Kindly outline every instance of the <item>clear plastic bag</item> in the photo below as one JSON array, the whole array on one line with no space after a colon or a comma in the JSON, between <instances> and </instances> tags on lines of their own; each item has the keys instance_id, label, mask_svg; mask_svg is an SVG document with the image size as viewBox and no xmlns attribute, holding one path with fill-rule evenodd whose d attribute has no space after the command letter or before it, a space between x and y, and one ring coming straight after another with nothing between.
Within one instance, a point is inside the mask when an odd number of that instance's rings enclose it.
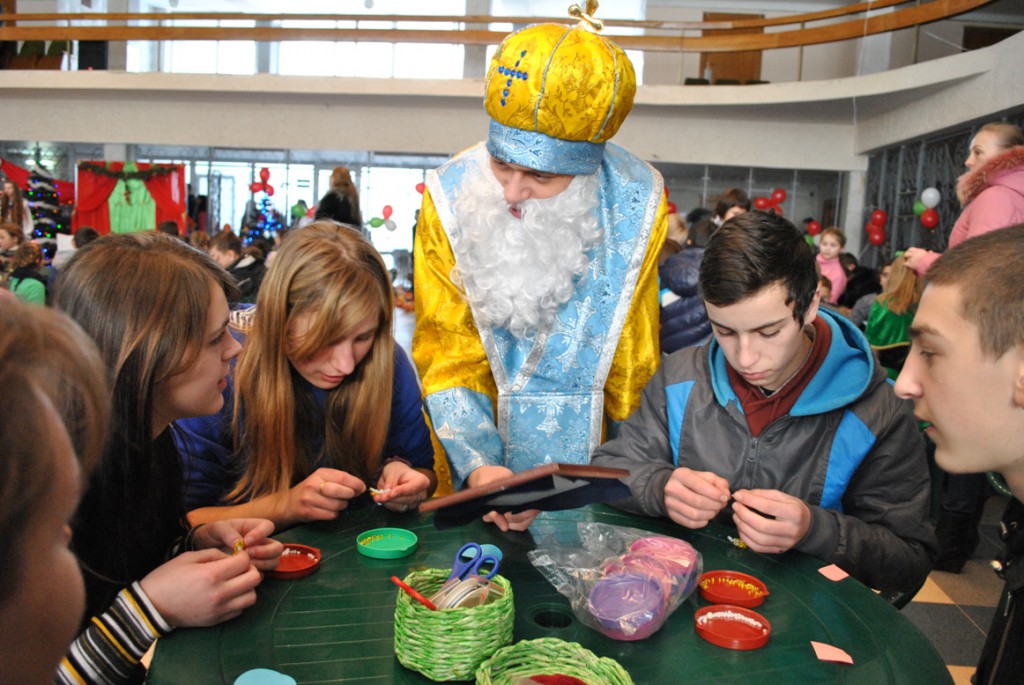
<instances>
[{"instance_id":1,"label":"clear plastic bag","mask_svg":"<svg viewBox=\"0 0 1024 685\"><path fill-rule=\"evenodd\" d=\"M702 572L702 557L692 546L680 539L652 534L648 531L579 520L575 537L563 535L546 537L528 556L533 564L559 592L569 598L576 617L586 625L613 639L629 641L644 639L657 631L668 617L693 591Z\"/></svg>"}]
</instances>

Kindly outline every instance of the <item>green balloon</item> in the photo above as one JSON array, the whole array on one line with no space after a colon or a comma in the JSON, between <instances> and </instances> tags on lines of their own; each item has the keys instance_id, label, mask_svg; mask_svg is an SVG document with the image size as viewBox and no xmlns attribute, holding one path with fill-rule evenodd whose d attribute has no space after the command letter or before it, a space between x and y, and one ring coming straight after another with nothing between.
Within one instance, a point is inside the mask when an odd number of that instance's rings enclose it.
<instances>
[{"instance_id":1,"label":"green balloon","mask_svg":"<svg viewBox=\"0 0 1024 685\"><path fill-rule=\"evenodd\" d=\"M915 216L920 217L926 209L926 205L920 199L913 204L913 209Z\"/></svg>"},{"instance_id":2,"label":"green balloon","mask_svg":"<svg viewBox=\"0 0 1024 685\"><path fill-rule=\"evenodd\" d=\"M814 241L814 237L810 235L804 235L805 240L809 246L813 247L815 246Z\"/></svg>"},{"instance_id":3,"label":"green balloon","mask_svg":"<svg viewBox=\"0 0 1024 685\"><path fill-rule=\"evenodd\" d=\"M384 224L384 220L380 218L372 218L369 223L371 227L379 227Z\"/></svg>"}]
</instances>

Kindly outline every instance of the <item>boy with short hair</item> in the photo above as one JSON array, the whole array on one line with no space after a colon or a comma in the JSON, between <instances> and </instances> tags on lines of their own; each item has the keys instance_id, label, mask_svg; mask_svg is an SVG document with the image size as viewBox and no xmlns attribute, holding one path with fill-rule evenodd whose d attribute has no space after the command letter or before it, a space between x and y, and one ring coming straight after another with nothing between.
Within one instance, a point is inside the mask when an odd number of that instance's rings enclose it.
<instances>
[{"instance_id":1,"label":"boy with short hair","mask_svg":"<svg viewBox=\"0 0 1024 685\"><path fill-rule=\"evenodd\" d=\"M935 460L949 473L1000 472L1013 494L1002 520L1002 536L1007 546L992 566L1006 582L973 682L979 685L1020 683L1024 673L1024 505L1020 501L1024 494L1024 277L1024 224L972 238L943 255L925 274L925 288L911 329L912 349L895 385L898 396L914 401L916 416L932 425L926 430L936 445Z\"/></svg>"},{"instance_id":2,"label":"boy with short hair","mask_svg":"<svg viewBox=\"0 0 1024 685\"><path fill-rule=\"evenodd\" d=\"M636 512L667 517L686 528L700 528L721 515L731 518L745 544L761 553L781 553L793 548L837 565L872 588L898 592L915 591L926 579L935 550L934 533L928 521L930 482L922 438L908 403L898 400L861 332L842 317L820 310L814 255L798 230L784 218L754 210L727 221L708 241L698 280L713 329L713 340L703 347L687 348L667 357L644 391L639 409L624 423L618 438L596 449L592 464L630 469L631 497L617 505Z\"/></svg>"},{"instance_id":3,"label":"boy with short hair","mask_svg":"<svg viewBox=\"0 0 1024 685\"><path fill-rule=\"evenodd\" d=\"M254 303L266 270L264 260L254 254L246 254L239 237L227 229L217 234L210 239L209 248L209 253L220 266L233 276L239 289L239 302Z\"/></svg>"},{"instance_id":4,"label":"boy with short hair","mask_svg":"<svg viewBox=\"0 0 1024 685\"><path fill-rule=\"evenodd\" d=\"M822 306L829 301L831 297L832 283L828 276L822 275L819 277L817 291L819 298L819 302Z\"/></svg>"}]
</instances>

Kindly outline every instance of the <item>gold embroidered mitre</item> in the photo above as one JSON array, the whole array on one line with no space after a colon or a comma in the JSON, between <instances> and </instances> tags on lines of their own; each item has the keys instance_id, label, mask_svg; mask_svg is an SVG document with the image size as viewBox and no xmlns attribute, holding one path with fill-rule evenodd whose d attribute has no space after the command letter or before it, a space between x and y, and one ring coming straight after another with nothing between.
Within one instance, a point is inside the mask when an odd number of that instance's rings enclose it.
<instances>
[{"instance_id":1,"label":"gold embroidered mitre","mask_svg":"<svg viewBox=\"0 0 1024 685\"><path fill-rule=\"evenodd\" d=\"M488 148L491 154L505 161L553 173L594 173L603 155L603 144L616 133L631 109L636 89L636 79L632 64L621 48L592 30L586 21L572 27L553 24L532 25L509 35L494 54L486 80L485 108L492 120Z\"/></svg>"}]
</instances>

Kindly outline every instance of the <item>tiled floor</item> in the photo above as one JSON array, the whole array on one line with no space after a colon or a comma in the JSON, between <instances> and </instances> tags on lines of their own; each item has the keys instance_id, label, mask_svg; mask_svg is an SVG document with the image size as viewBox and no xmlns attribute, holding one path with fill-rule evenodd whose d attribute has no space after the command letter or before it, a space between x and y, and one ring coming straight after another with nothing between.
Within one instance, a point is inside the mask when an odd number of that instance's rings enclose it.
<instances>
[{"instance_id":1,"label":"tiled floor","mask_svg":"<svg viewBox=\"0 0 1024 685\"><path fill-rule=\"evenodd\" d=\"M959 575L937 571L933 572L920 592L902 611L931 641L941 655L957 685L968 685L983 644L1003 584L988 564L1002 546L998 536L998 522L1007 501L1005 497L992 496L987 503L984 517L980 527L981 542L972 559Z\"/></svg>"},{"instance_id":2,"label":"tiled floor","mask_svg":"<svg viewBox=\"0 0 1024 685\"><path fill-rule=\"evenodd\" d=\"M969 685L1003 583L990 568L989 563L1001 546L998 536L998 521L1006 504L1005 497L990 497L981 526L982 541L972 560L968 562L961 575L934 571L920 592L902 611L932 642L946 663L956 685ZM415 319L414 314L397 308L395 314L395 339L410 353Z\"/></svg>"}]
</instances>

